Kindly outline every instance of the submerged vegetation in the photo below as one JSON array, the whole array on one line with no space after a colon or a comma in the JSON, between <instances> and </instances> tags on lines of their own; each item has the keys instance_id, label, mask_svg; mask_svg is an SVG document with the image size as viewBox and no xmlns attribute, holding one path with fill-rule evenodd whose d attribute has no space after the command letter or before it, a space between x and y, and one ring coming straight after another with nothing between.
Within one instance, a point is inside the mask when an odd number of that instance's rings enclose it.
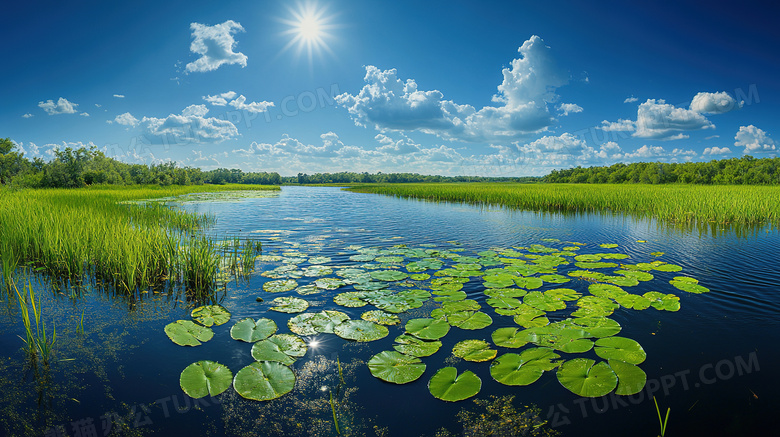
<instances>
[{"instance_id":1,"label":"submerged vegetation","mask_svg":"<svg viewBox=\"0 0 780 437\"><path fill-rule=\"evenodd\" d=\"M641 185L511 184L507 183L487 184L441 184L361 185L349 188L350 191L372 193L437 201L463 202L487 206L496 205L535 211L583 213L588 212L625 213L644 218L653 218L666 222L703 225L710 224L751 224L780 223L780 188L760 186Z\"/></svg>"},{"instance_id":2,"label":"submerged vegetation","mask_svg":"<svg viewBox=\"0 0 780 437\"><path fill-rule=\"evenodd\" d=\"M103 285L129 291L181 280L188 289L196 292L209 289L215 283L223 252L228 250L195 233L212 219L171 208L156 202L133 202L138 200L174 196L193 192L239 190L266 190L276 188L265 186L227 185L223 186L119 187L100 186L81 189L30 189L15 191L0 191L0 237L4 282L12 284L16 266L25 266L75 283L92 276ZM256 243L248 240L252 248L245 252L254 258Z\"/></svg>"}]
</instances>

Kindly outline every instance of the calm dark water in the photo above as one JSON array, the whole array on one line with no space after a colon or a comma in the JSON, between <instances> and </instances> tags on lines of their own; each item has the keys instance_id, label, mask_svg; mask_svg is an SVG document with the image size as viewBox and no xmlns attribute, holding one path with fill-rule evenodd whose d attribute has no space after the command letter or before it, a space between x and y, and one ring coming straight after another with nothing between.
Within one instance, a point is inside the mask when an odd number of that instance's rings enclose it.
<instances>
[{"instance_id":1,"label":"calm dark water","mask_svg":"<svg viewBox=\"0 0 780 437\"><path fill-rule=\"evenodd\" d=\"M603 252L598 243L619 243L617 251L631 256L630 262L652 261L651 252L666 252L660 259L682 266L684 274L697 278L712 292L698 295L681 292L667 284L675 273L654 272L656 279L629 289L633 294L653 290L680 295L681 309L677 312L618 309L612 317L624 327L620 335L637 340L649 355L640 367L649 375L645 391L631 397L580 398L561 386L552 371L528 387L507 387L492 380L488 363L456 362L459 371L472 370L483 380L478 399L494 395L515 395L515 406L538 405L541 417L567 436L655 436L659 434L653 394L663 409L671 408L667 435L778 435L777 403L780 332L780 268L780 236L777 231L762 229L737 236L730 232L716 236L678 230L621 216L541 214L455 204L440 204L345 192L335 188L285 187L278 197L182 205L187 210L214 214L218 223L207 232L219 238L230 236L260 238L267 255L288 249L332 257L331 266L361 264L348 261L350 245L389 247L396 244L427 244L476 252L493 247L525 246L549 238L586 243L583 253ZM404 331L402 325L391 327L388 338L358 345L331 335L320 336L321 346L311 350L294 367L300 378L296 391L276 401L261 403L239 399L231 389L218 399L193 402L179 389L179 374L188 364L205 359L220 361L234 372L251 363L250 345L230 339L229 328L243 317L271 317L285 333L288 315L269 311L255 297L271 298L295 293L271 295L262 291L262 270L276 265L258 264L259 270L248 280L228 285L222 304L234 315L229 323L214 328L215 339L196 348L184 348L171 343L162 330L167 323L188 318L191 310L182 297L150 292L133 299L113 296L88 286L79 296L67 287L50 293L51 284L39 281L35 286L44 297L44 308L57 325L56 356L49 370L30 368L25 362L19 336L23 331L15 300L4 299L0 321L2 423L0 429L5 435L290 435L323 435L333 416L323 386L334 389L337 357L344 365L348 395L338 409L343 433L374 435L373 427L386 428L390 436L432 435L443 426L458 435L463 429L454 417L463 408L473 408L471 400L448 404L430 396L426 383L435 370L453 363L448 357L453 345L464 338L489 339L495 328L514 325L511 318L499 316L482 304L495 323L480 331L451 330L439 352L422 360L428 365L425 375L413 383L397 386L373 378L364 364L350 364L353 359L365 361L380 351L392 349L393 339ZM357 318L370 307L351 309L333 304L331 296L341 290L308 296L311 311L334 308ZM483 301L478 280L465 286L471 298ZM432 302L401 318L421 317L435 307ZM571 282L562 286L584 291L587 283ZM74 332L83 310L85 334Z\"/></svg>"}]
</instances>

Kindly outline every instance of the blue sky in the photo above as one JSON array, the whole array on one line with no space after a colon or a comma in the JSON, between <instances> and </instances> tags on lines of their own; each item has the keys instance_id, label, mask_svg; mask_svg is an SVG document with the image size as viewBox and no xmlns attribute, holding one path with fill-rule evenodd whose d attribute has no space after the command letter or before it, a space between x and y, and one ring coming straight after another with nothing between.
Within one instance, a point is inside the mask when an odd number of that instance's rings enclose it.
<instances>
[{"instance_id":1,"label":"blue sky","mask_svg":"<svg viewBox=\"0 0 780 437\"><path fill-rule=\"evenodd\" d=\"M5 67L0 70L0 137L9 137L30 157L51 158L53 148L93 146L125 162L150 164L167 161L208 169L223 167L282 173L352 171L514 176L547 174L551 169L642 161L684 162L750 156L775 156L779 147L780 35L776 30L777 11L763 3L642 2L599 2L597 7L580 2L458 1L330 1L158 2L6 3L0 7L6 36L0 50Z\"/></svg>"}]
</instances>

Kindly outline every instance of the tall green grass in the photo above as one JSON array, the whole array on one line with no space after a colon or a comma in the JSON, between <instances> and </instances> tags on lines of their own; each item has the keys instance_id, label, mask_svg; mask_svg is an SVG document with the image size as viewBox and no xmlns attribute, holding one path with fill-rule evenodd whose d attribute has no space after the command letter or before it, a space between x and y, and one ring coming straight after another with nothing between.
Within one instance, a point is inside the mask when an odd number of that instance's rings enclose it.
<instances>
[{"instance_id":1,"label":"tall green grass","mask_svg":"<svg viewBox=\"0 0 780 437\"><path fill-rule=\"evenodd\" d=\"M463 202L484 205L498 205L527 210L557 212L599 212L624 213L646 218L652 217L664 222L691 224L749 224L780 223L780 187L758 186L647 185L611 184L538 184L482 183L450 184L393 184L361 185L346 189L352 191L442 201Z\"/></svg>"},{"instance_id":2,"label":"tall green grass","mask_svg":"<svg viewBox=\"0 0 780 437\"><path fill-rule=\"evenodd\" d=\"M25 329L26 338L21 339L25 342L30 357L39 357L44 364L48 364L49 358L56 339L56 327L54 324L51 335L47 334L45 323L42 317L42 308L39 296L36 301L36 296L32 286L29 282L26 288L27 293L20 293L15 284L13 286L18 299L23 322ZM35 328L32 327L32 321L35 321ZM30 306L32 309L32 318L30 312ZM29 294L29 305L27 300Z\"/></svg>"},{"instance_id":3,"label":"tall green grass","mask_svg":"<svg viewBox=\"0 0 780 437\"><path fill-rule=\"evenodd\" d=\"M212 258L219 255L214 247L202 242L195 235L197 230L210 222L211 218L169 208L154 202L134 203L130 201L175 196L189 193L234 190L278 189L278 187L237 185L216 186L124 187L105 186L76 189L31 189L15 191L0 189L0 255L5 283L11 282L16 265L27 265L56 277L77 281L91 275L105 284L110 284L118 289L133 290L158 284L164 281L184 280L187 286L206 287L216 274L216 265ZM209 251L213 256L202 255L204 250Z\"/></svg>"}]
</instances>

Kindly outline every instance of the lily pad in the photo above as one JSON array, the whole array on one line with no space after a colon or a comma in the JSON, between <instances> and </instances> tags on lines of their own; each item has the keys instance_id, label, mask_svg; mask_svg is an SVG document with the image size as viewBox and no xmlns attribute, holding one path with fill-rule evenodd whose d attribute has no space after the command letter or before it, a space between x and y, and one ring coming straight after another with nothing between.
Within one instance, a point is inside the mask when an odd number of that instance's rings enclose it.
<instances>
[{"instance_id":1,"label":"lily pad","mask_svg":"<svg viewBox=\"0 0 780 437\"><path fill-rule=\"evenodd\" d=\"M480 311L474 312L462 312L463 317L450 317L448 321L451 325L465 330L479 330L491 325L493 321L489 315Z\"/></svg>"},{"instance_id":2,"label":"lily pad","mask_svg":"<svg viewBox=\"0 0 780 437\"><path fill-rule=\"evenodd\" d=\"M261 318L256 321L251 318L246 318L239 321L232 327L230 332L233 339L252 343L263 340L274 334L277 330L277 325L273 320L266 318Z\"/></svg>"},{"instance_id":3,"label":"lily pad","mask_svg":"<svg viewBox=\"0 0 780 437\"><path fill-rule=\"evenodd\" d=\"M604 248L617 248L618 246L618 244L612 243L603 243L605 244L600 244L599 247Z\"/></svg>"},{"instance_id":4,"label":"lily pad","mask_svg":"<svg viewBox=\"0 0 780 437\"><path fill-rule=\"evenodd\" d=\"M505 354L497 358L490 366L490 375L497 381L505 385L520 386L528 385L536 381L542 376L543 372L551 370L559 365L551 361L561 357L551 349L547 348L532 348L524 351L520 354L510 353Z\"/></svg>"},{"instance_id":5,"label":"lily pad","mask_svg":"<svg viewBox=\"0 0 780 437\"><path fill-rule=\"evenodd\" d=\"M407 322L405 328L408 333L418 338L425 340L437 340L445 336L449 332L450 326L447 322L438 319L428 318L419 318L415 319L412 319Z\"/></svg>"},{"instance_id":6,"label":"lily pad","mask_svg":"<svg viewBox=\"0 0 780 437\"><path fill-rule=\"evenodd\" d=\"M397 315L389 313L379 310L373 310L365 312L361 315L361 319L369 321L383 325L395 325L400 323L400 319Z\"/></svg>"},{"instance_id":7,"label":"lily pad","mask_svg":"<svg viewBox=\"0 0 780 437\"><path fill-rule=\"evenodd\" d=\"M204 397L208 395L212 397L219 395L230 387L233 379L233 373L225 366L216 362L205 360L191 364L183 370L180 376L180 386L185 393L189 396L196 399Z\"/></svg>"},{"instance_id":8,"label":"lily pad","mask_svg":"<svg viewBox=\"0 0 780 437\"><path fill-rule=\"evenodd\" d=\"M606 395L616 388L618 377L605 361L597 363L592 359L580 358L576 358L565 362L558 368L557 377L560 383L566 388L577 395L585 397L600 397Z\"/></svg>"},{"instance_id":9,"label":"lily pad","mask_svg":"<svg viewBox=\"0 0 780 437\"><path fill-rule=\"evenodd\" d=\"M640 295L629 294L625 294L616 298L615 301L622 306L626 308L638 310L643 310L648 308L651 304L650 300Z\"/></svg>"},{"instance_id":10,"label":"lily pad","mask_svg":"<svg viewBox=\"0 0 780 437\"><path fill-rule=\"evenodd\" d=\"M408 274L395 270L380 270L378 271L372 271L370 274L373 279L379 281L392 282L396 281L400 281L408 278Z\"/></svg>"},{"instance_id":11,"label":"lily pad","mask_svg":"<svg viewBox=\"0 0 780 437\"><path fill-rule=\"evenodd\" d=\"M247 399L265 401L277 398L289 392L293 389L295 382L295 376L291 369L281 363L268 361L255 362L238 371L233 382L234 387L239 395Z\"/></svg>"},{"instance_id":12,"label":"lily pad","mask_svg":"<svg viewBox=\"0 0 780 437\"><path fill-rule=\"evenodd\" d=\"M398 384L405 384L416 380L424 373L426 366L419 358L403 354L396 351L384 351L375 355L369 360L367 364L372 375L377 378L387 382Z\"/></svg>"},{"instance_id":13,"label":"lily pad","mask_svg":"<svg viewBox=\"0 0 780 437\"><path fill-rule=\"evenodd\" d=\"M361 342L367 342L377 340L386 337L389 333L388 327L372 322L364 320L348 320L339 324L334 327L334 333L340 337L346 339Z\"/></svg>"},{"instance_id":14,"label":"lily pad","mask_svg":"<svg viewBox=\"0 0 780 437\"><path fill-rule=\"evenodd\" d=\"M321 293L324 291L312 284L308 285L300 286L295 289L295 292L301 295L308 295Z\"/></svg>"},{"instance_id":15,"label":"lily pad","mask_svg":"<svg viewBox=\"0 0 780 437\"><path fill-rule=\"evenodd\" d=\"M340 279L336 278L322 278L315 280L315 286L322 289L329 290L334 290L346 285L346 282Z\"/></svg>"},{"instance_id":16,"label":"lily pad","mask_svg":"<svg viewBox=\"0 0 780 437\"><path fill-rule=\"evenodd\" d=\"M290 291L296 288L299 284L293 279L288 279L286 280L276 280L267 282L263 284L263 290L270 293L285 292Z\"/></svg>"},{"instance_id":17,"label":"lily pad","mask_svg":"<svg viewBox=\"0 0 780 437\"><path fill-rule=\"evenodd\" d=\"M403 334L395 339L396 344L392 347L397 351L407 355L418 357L424 357L429 356L437 352L442 345L441 341L435 340L430 341L426 340L422 340L408 334Z\"/></svg>"},{"instance_id":18,"label":"lily pad","mask_svg":"<svg viewBox=\"0 0 780 437\"><path fill-rule=\"evenodd\" d=\"M565 322L569 322L578 329L582 329L588 333L590 337L601 338L615 335L620 332L622 328L617 321L604 317L586 317L580 318L570 319Z\"/></svg>"},{"instance_id":19,"label":"lily pad","mask_svg":"<svg viewBox=\"0 0 780 437\"><path fill-rule=\"evenodd\" d=\"M322 256L315 256L310 258L309 257L308 262L311 264L324 264L332 261L330 257Z\"/></svg>"},{"instance_id":20,"label":"lily pad","mask_svg":"<svg viewBox=\"0 0 780 437\"><path fill-rule=\"evenodd\" d=\"M646 353L640 344L634 340L629 338L613 336L613 337L600 338L596 341L595 354L602 358L610 360L613 359L623 361L632 364L641 364L646 358Z\"/></svg>"},{"instance_id":21,"label":"lily pad","mask_svg":"<svg viewBox=\"0 0 780 437\"><path fill-rule=\"evenodd\" d=\"M646 383L646 373L636 365L617 360L608 360L609 365L616 374L618 378L618 385L616 391L616 395L632 395L640 392L644 387Z\"/></svg>"},{"instance_id":22,"label":"lily pad","mask_svg":"<svg viewBox=\"0 0 780 437\"><path fill-rule=\"evenodd\" d=\"M705 287L698 284L698 279L688 277L678 276L673 278L669 283L675 287L681 290L686 292L698 294L707 292L711 291Z\"/></svg>"},{"instance_id":23,"label":"lily pad","mask_svg":"<svg viewBox=\"0 0 780 437\"><path fill-rule=\"evenodd\" d=\"M673 294L665 294L655 291L651 291L644 294L643 296L649 300L652 307L658 310L664 310L674 312L680 309L679 297Z\"/></svg>"},{"instance_id":24,"label":"lily pad","mask_svg":"<svg viewBox=\"0 0 780 437\"><path fill-rule=\"evenodd\" d=\"M523 303L542 311L552 311L561 310L566 308L566 304L565 302L554 298L539 292L531 292L523 298Z\"/></svg>"},{"instance_id":25,"label":"lily pad","mask_svg":"<svg viewBox=\"0 0 780 437\"><path fill-rule=\"evenodd\" d=\"M333 299L336 304L347 307L354 308L365 306L368 303L362 299L364 295L363 292L344 292L336 295Z\"/></svg>"},{"instance_id":26,"label":"lily pad","mask_svg":"<svg viewBox=\"0 0 780 437\"><path fill-rule=\"evenodd\" d=\"M409 277L411 280L418 281L424 281L430 279L430 275L426 273L419 273L417 274L410 274Z\"/></svg>"},{"instance_id":27,"label":"lily pad","mask_svg":"<svg viewBox=\"0 0 780 437\"><path fill-rule=\"evenodd\" d=\"M296 359L304 356L307 350L307 345L300 337L290 334L277 334L255 343L252 348L251 353L253 357L256 361L276 361L286 365L290 365L294 363Z\"/></svg>"},{"instance_id":28,"label":"lily pad","mask_svg":"<svg viewBox=\"0 0 780 437\"><path fill-rule=\"evenodd\" d=\"M270 307L270 310L286 313L297 313L305 311L309 306L309 302L301 298L293 297L287 296L289 297L280 297L273 299L272 304L276 306Z\"/></svg>"},{"instance_id":29,"label":"lily pad","mask_svg":"<svg viewBox=\"0 0 780 437\"><path fill-rule=\"evenodd\" d=\"M217 326L224 324L231 318L231 314L225 308L220 305L210 305L208 306L203 306L196 308L192 311L191 315L197 322L206 327Z\"/></svg>"},{"instance_id":30,"label":"lily pad","mask_svg":"<svg viewBox=\"0 0 780 437\"><path fill-rule=\"evenodd\" d=\"M481 390L481 379L471 371L466 371L458 375L456 367L445 367L437 371L429 381L428 388L432 395L438 399L450 402L454 402L464 400L474 396Z\"/></svg>"},{"instance_id":31,"label":"lily pad","mask_svg":"<svg viewBox=\"0 0 780 437\"><path fill-rule=\"evenodd\" d=\"M210 328L202 326L188 320L179 320L165 326L164 330L167 336L176 344L182 346L197 346L204 342L208 341L214 336L213 332Z\"/></svg>"},{"instance_id":32,"label":"lily pad","mask_svg":"<svg viewBox=\"0 0 780 437\"><path fill-rule=\"evenodd\" d=\"M453 355L467 361L478 362L488 361L496 357L497 352L495 349L491 349L489 344L483 340L470 339L458 342L453 348Z\"/></svg>"}]
</instances>

